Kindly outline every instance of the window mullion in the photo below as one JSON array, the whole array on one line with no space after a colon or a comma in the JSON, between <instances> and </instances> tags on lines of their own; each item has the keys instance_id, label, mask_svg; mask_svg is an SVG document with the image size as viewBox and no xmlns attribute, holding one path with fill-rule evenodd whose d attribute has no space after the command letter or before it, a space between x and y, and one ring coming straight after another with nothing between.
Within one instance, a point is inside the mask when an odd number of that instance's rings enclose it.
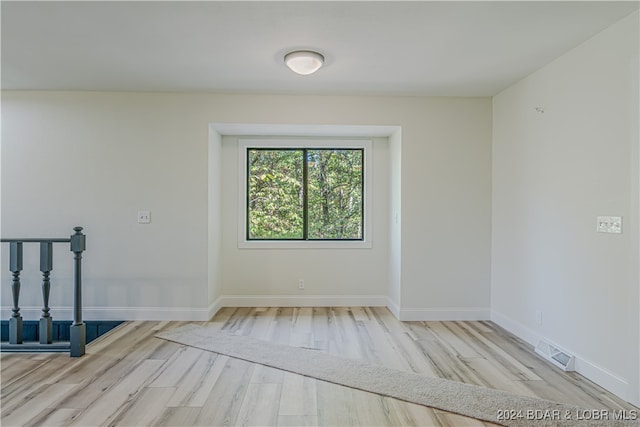
<instances>
[{"instance_id":1,"label":"window mullion","mask_svg":"<svg viewBox=\"0 0 640 427\"><path fill-rule=\"evenodd\" d=\"M308 156L306 147L303 151L303 240L308 240Z\"/></svg>"}]
</instances>

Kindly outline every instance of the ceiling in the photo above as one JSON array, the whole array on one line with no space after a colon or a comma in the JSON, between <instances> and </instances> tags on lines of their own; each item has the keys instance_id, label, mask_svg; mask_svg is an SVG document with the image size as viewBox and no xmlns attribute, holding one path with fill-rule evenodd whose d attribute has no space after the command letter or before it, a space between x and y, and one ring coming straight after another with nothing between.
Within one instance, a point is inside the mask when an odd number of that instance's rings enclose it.
<instances>
[{"instance_id":1,"label":"ceiling","mask_svg":"<svg viewBox=\"0 0 640 427\"><path fill-rule=\"evenodd\" d=\"M1 1L2 88L12 90L67 90L327 94L464 96L492 96L638 9L639 1L459 2L414 1L410 2L287 1L283 2L159 1L61 2ZM283 54L298 47L315 49L326 55L326 66L311 76L296 75L283 65Z\"/></svg>"}]
</instances>

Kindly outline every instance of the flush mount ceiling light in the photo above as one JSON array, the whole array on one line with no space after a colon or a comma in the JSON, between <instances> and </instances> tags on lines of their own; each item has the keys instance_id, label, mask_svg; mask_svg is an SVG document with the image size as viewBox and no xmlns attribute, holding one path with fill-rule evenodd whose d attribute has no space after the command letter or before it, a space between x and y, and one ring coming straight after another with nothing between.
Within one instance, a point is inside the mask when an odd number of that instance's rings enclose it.
<instances>
[{"instance_id":1,"label":"flush mount ceiling light","mask_svg":"<svg viewBox=\"0 0 640 427\"><path fill-rule=\"evenodd\" d=\"M324 56L317 52L306 50L298 50L287 53L284 58L284 61L288 68L289 68L296 73L303 75L308 75L317 71L324 63Z\"/></svg>"}]
</instances>

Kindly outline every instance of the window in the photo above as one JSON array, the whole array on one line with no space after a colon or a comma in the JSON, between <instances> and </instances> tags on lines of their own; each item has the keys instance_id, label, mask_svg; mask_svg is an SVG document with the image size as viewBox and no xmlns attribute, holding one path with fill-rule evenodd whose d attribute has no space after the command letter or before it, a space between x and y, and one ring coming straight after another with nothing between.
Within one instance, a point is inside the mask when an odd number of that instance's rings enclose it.
<instances>
[{"instance_id":1,"label":"window","mask_svg":"<svg viewBox=\"0 0 640 427\"><path fill-rule=\"evenodd\" d=\"M295 245L289 247L313 247L313 243L333 242L338 247L352 247L348 243L362 244L368 240L367 231L368 216L366 206L366 178L369 173L367 165L369 141L296 141L242 140L240 145L242 166L244 224L241 247L252 247L257 243L273 244L278 247L287 242ZM294 246L299 242L303 246Z\"/></svg>"}]
</instances>

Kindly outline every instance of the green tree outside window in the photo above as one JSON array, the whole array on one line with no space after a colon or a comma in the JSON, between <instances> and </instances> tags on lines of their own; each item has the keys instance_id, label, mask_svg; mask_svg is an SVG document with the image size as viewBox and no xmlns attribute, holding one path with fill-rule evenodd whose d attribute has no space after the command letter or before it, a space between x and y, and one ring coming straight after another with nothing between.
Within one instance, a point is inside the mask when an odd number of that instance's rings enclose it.
<instances>
[{"instance_id":1,"label":"green tree outside window","mask_svg":"<svg viewBox=\"0 0 640 427\"><path fill-rule=\"evenodd\" d=\"M247 148L247 240L363 240L363 214L364 150L360 148Z\"/></svg>"}]
</instances>

